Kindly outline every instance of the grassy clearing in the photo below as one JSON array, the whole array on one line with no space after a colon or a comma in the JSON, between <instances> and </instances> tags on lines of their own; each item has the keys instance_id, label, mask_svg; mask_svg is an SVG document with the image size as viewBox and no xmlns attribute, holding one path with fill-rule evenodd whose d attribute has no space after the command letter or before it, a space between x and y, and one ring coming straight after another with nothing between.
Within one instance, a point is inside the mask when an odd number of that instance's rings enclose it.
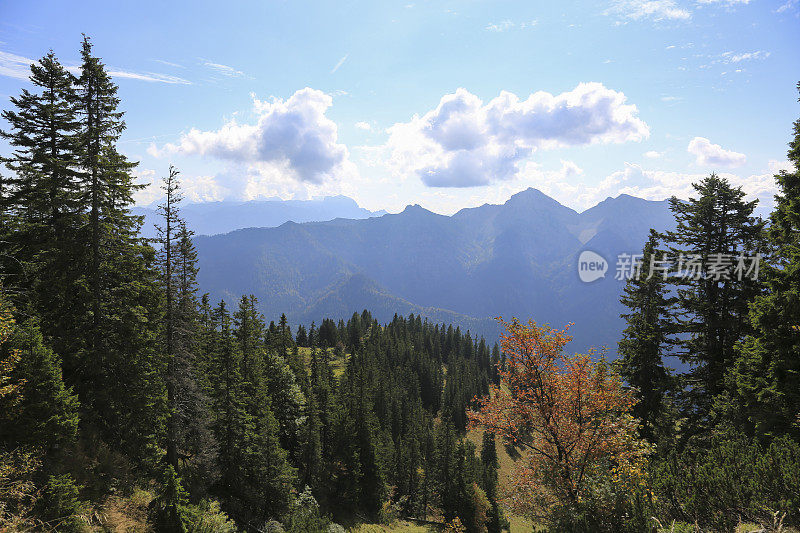
<instances>
[{"instance_id":1,"label":"grassy clearing","mask_svg":"<svg viewBox=\"0 0 800 533\"><path fill-rule=\"evenodd\" d=\"M326 349L330 357L331 365L334 377L338 378L342 376L344 373L349 354L345 353L340 357L334 357L334 350L331 348ZM298 353L307 368L310 364L311 354L311 347L298 347Z\"/></svg>"},{"instance_id":2,"label":"grassy clearing","mask_svg":"<svg viewBox=\"0 0 800 533\"><path fill-rule=\"evenodd\" d=\"M523 457L517 450L511 449L504 446L501 440L497 438L496 445L499 463L498 478L501 492L505 489L509 488L511 483L511 473L515 467L515 463ZM512 514L506 509L505 513L511 525L511 533L529 533L533 530L534 524L524 517L517 516ZM482 428L475 428L467 431L467 438L476 445L477 450L481 448L484 431Z\"/></svg>"},{"instance_id":3,"label":"grassy clearing","mask_svg":"<svg viewBox=\"0 0 800 533\"><path fill-rule=\"evenodd\" d=\"M392 533L396 532L415 533L425 533L439 531L439 529L432 526L416 524L405 520L399 520L391 525L369 524L361 524L350 529L350 533Z\"/></svg>"}]
</instances>

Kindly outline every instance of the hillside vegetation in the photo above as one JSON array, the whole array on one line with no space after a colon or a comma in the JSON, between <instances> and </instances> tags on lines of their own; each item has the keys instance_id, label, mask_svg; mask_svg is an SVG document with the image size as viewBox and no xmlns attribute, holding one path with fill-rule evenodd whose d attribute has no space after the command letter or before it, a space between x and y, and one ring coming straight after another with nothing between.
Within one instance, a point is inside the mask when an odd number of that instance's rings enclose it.
<instances>
[{"instance_id":1,"label":"hillside vegetation","mask_svg":"<svg viewBox=\"0 0 800 533\"><path fill-rule=\"evenodd\" d=\"M753 215L756 205L727 180L713 174L695 184L693 198L668 201L673 230L664 232L603 216L622 203L630 216L653 205L620 197L579 215L534 191L521 192L503 206L485 206L446 218L412 206L401 215L235 232L223 238L196 239L181 213L180 171L170 166L164 177L156 239L140 238L141 219L131 214L134 166L116 147L125 126L115 83L85 36L77 76L51 53L31 66L31 88L12 99L3 136L11 145L0 188L0 531L88 532L93 531L332 533L346 531L441 531L447 533L493 533L530 528L552 532L741 531L750 524L765 532L800 527L800 176L783 170L776 178L781 189L768 222ZM368 308L291 325L285 313L264 314L258 296L247 292L253 283L270 294L271 302L301 313L307 294L325 291L346 272L342 290L367 290L380 313L423 307L438 317L454 317L451 308L474 317L504 309L508 318L498 318L499 344L449 321L430 319L415 311L377 318ZM556 266L575 253L578 241L616 246L615 231L639 230L641 258L620 295L597 284L577 289ZM558 329L523 317L545 306L610 327L598 340L618 342L619 359L609 362L601 353L574 349L571 325ZM335 289L318 302L318 312L347 309L348 304ZM800 124L796 121L788 158L800 168ZM550 213L541 227L523 224L531 209ZM374 285L360 270L377 273L392 291ZM620 309L624 328L619 339L612 326ZM706 265L698 275L687 275L690 261ZM669 356L685 363L679 372L664 364ZM204 286L213 277L226 285Z\"/></svg>"}]
</instances>

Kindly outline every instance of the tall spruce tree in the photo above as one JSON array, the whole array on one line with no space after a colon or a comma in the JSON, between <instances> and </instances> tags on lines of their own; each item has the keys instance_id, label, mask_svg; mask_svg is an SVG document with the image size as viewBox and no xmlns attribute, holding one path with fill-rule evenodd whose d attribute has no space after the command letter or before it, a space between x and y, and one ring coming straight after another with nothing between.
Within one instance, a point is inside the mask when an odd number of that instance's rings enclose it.
<instances>
[{"instance_id":1,"label":"tall spruce tree","mask_svg":"<svg viewBox=\"0 0 800 533\"><path fill-rule=\"evenodd\" d=\"M179 473L178 454L178 423L176 383L178 379L176 348L176 333L178 329L177 295L176 256L176 235L180 222L178 206L182 198L179 190L178 171L171 166L163 180L162 189L165 194L164 201L157 207L163 222L156 226L158 237L158 264L160 268L164 305L163 347L166 360L167 420L167 433L166 438L167 462L175 472Z\"/></svg>"},{"instance_id":2,"label":"tall spruce tree","mask_svg":"<svg viewBox=\"0 0 800 533\"><path fill-rule=\"evenodd\" d=\"M678 313L674 314L678 356L693 366L685 377L685 414L687 418L687 437L704 433L720 414L713 409L716 398L725 391L725 375L735 360L735 345L752 331L747 314L749 304L761 290L761 285L752 272L735 273L737 258L742 257L747 271L753 265L749 258L765 252L764 222L752 214L758 201L746 201L744 192L718 176L714 174L693 185L698 197L683 201L673 197L670 202L677 224L676 230L668 233L666 243L670 248L670 255L679 261L674 270L683 272L688 275L671 277L676 285ZM692 257L699 260L704 267L698 274L690 273L687 265ZM719 264L722 258L724 276L710 270L710 265Z\"/></svg>"},{"instance_id":3,"label":"tall spruce tree","mask_svg":"<svg viewBox=\"0 0 800 533\"><path fill-rule=\"evenodd\" d=\"M665 409L665 396L670 392L670 376L663 363L663 358L669 346L674 342L671 333L671 312L675 299L667 294L667 271L658 268L659 263L668 269L670 264L663 251L659 250L659 234L652 229L640 259L636 275L628 279L620 300L630 311L622 315L627 324L620 341L618 366L621 374L629 385L637 390L638 400L633 409L633 414L642 421L641 432L647 440L654 442Z\"/></svg>"},{"instance_id":4,"label":"tall spruce tree","mask_svg":"<svg viewBox=\"0 0 800 533\"><path fill-rule=\"evenodd\" d=\"M83 222L77 177L78 151L77 93L74 86L75 80L51 52L31 66L30 80L35 89L33 93L24 88L19 97L11 97L12 109L3 111L2 116L10 125L9 131L0 131L0 136L6 139L14 150L11 157L3 159L11 173L3 182L0 197L3 225L0 249L0 276L6 278L6 286L13 289L18 304L31 305L31 310L42 318L41 325L47 341L60 353L70 356L80 344L82 335L76 326L83 309L80 297L83 293L75 264L78 257L77 233Z\"/></svg>"},{"instance_id":5,"label":"tall spruce tree","mask_svg":"<svg viewBox=\"0 0 800 533\"><path fill-rule=\"evenodd\" d=\"M141 450L146 449L158 432L164 413L160 399L163 382L156 342L161 310L159 303L158 276L154 264L154 250L137 235L142 219L131 214L132 195L139 186L134 184L131 171L135 165L117 151L116 143L125 127L115 85L101 60L94 56L89 38L83 37L81 74L77 81L79 130L78 134L79 170L78 177L82 202L87 208L87 225L79 232L82 248L79 260L82 284L86 289L82 315L79 319L80 338L87 339L70 364L66 364L64 372L89 410L91 423L100 427L110 440Z\"/></svg>"},{"instance_id":6,"label":"tall spruce tree","mask_svg":"<svg viewBox=\"0 0 800 533\"><path fill-rule=\"evenodd\" d=\"M764 270L765 294L757 296L750 308L749 316L754 332L740 345L735 364L727 378L734 399L733 409L750 432L770 438L788 434L800 441L800 118L793 125L794 137L789 144L788 159L795 166L793 171L783 170L775 176L779 189L776 199L776 206L770 217L768 235L771 246L771 262Z\"/></svg>"}]
</instances>

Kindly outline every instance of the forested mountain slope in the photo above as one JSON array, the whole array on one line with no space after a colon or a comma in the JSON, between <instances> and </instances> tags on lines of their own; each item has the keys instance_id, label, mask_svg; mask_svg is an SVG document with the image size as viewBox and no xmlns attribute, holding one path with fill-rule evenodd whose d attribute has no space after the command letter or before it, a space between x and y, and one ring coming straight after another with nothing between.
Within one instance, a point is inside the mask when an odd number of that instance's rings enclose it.
<instances>
[{"instance_id":1,"label":"forested mountain slope","mask_svg":"<svg viewBox=\"0 0 800 533\"><path fill-rule=\"evenodd\" d=\"M390 320L395 312L417 313L435 320L446 320L494 338L498 330L491 319L496 316L530 316L540 322L558 325L574 322L575 349L606 345L614 349L621 330L619 295L624 283L614 278L617 253L639 253L651 227L664 231L673 225L667 202L652 202L625 195L608 199L580 214L532 188L512 196L505 204L464 209L452 216L437 215L417 205L407 207L403 212L364 220L338 219L326 222L300 224L289 222L275 228L250 228L223 235L196 238L200 268L199 285L214 298L234 299L243 294L255 293L266 316L275 316L285 311L291 323L308 323L326 316L343 318L369 307L379 321ZM599 252L610 264L605 278L586 285L577 277L576 258L583 249Z\"/></svg>"}]
</instances>

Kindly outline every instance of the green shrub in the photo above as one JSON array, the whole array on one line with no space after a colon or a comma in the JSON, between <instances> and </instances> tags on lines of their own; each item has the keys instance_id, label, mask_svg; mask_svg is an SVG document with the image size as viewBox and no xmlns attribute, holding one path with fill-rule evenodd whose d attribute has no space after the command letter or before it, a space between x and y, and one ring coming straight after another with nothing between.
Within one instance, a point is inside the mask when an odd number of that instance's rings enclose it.
<instances>
[{"instance_id":1,"label":"green shrub","mask_svg":"<svg viewBox=\"0 0 800 533\"><path fill-rule=\"evenodd\" d=\"M800 454L800 446L788 437L779 438L766 447L740 436L716 437L708 450L689 450L671 455L654 463L651 476L658 516L670 521L675 520L699 525L703 529L731 531L741 522L771 523L774 513L785 514L784 525L796 525L800 524Z\"/></svg>"},{"instance_id":2,"label":"green shrub","mask_svg":"<svg viewBox=\"0 0 800 533\"><path fill-rule=\"evenodd\" d=\"M319 506L316 500L313 496L310 489L307 485L305 489L291 505L291 509L285 524L287 533L326 533L330 521L325 517L321 515Z\"/></svg>"},{"instance_id":3,"label":"green shrub","mask_svg":"<svg viewBox=\"0 0 800 533\"><path fill-rule=\"evenodd\" d=\"M221 510L218 502L209 500L203 500L199 504L186 506L184 516L187 533L235 533L238 531L234 522Z\"/></svg>"},{"instance_id":4,"label":"green shrub","mask_svg":"<svg viewBox=\"0 0 800 533\"><path fill-rule=\"evenodd\" d=\"M69 474L64 474L57 476L50 476L39 504L40 510L39 514L47 527L55 531L68 533L88 531L88 525L81 515L84 507L78 496L79 488Z\"/></svg>"}]
</instances>

